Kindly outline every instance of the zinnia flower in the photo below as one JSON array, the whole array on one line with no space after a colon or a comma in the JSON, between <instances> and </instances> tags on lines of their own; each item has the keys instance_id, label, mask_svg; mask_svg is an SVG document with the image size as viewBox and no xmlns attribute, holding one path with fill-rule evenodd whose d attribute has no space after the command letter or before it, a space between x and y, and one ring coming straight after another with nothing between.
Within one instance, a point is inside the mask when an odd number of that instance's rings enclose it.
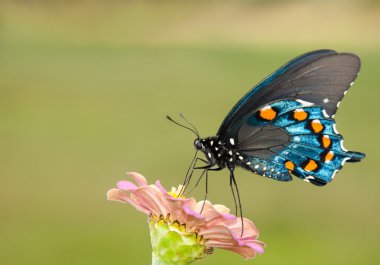
<instances>
[{"instance_id":1,"label":"zinnia flower","mask_svg":"<svg viewBox=\"0 0 380 265\"><path fill-rule=\"evenodd\" d=\"M132 172L127 174L134 179L135 183L128 181L119 181L116 188L108 191L107 196L108 200L112 200L130 204L140 211L148 215L152 247L152 264L157 265L185 265L212 253L214 248L226 249L237 253L246 258L254 258L256 253L263 254L265 244L258 240L258 231L255 226L250 220L243 218L244 227L242 236L242 224L241 219L229 213L229 209L222 205L212 204L208 201L197 201L193 198L186 198L179 196L182 186L177 189L173 188L169 193L157 180L156 184L148 185L147 180L139 173Z\"/></svg>"}]
</instances>

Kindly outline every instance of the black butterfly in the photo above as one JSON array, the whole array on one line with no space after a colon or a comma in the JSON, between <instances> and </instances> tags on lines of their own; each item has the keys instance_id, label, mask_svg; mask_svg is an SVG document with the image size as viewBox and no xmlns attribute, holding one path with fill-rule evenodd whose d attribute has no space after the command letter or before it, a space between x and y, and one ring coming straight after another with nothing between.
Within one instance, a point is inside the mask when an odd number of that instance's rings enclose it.
<instances>
[{"instance_id":1,"label":"black butterfly","mask_svg":"<svg viewBox=\"0 0 380 265\"><path fill-rule=\"evenodd\" d=\"M366 156L362 153L346 151L343 146L343 137L336 131L334 116L343 97L356 78L360 68L360 60L357 55L349 53L338 53L332 50L318 50L307 53L296 58L287 63L250 90L232 109L225 118L215 136L201 139L195 127L190 128L197 136L194 145L197 151L204 152L206 160L197 157L197 152L184 184L189 182L193 169L203 169L207 179L207 172L211 170L220 170L227 168L230 173L230 183L232 190L234 185L239 196L233 170L238 166L263 176L281 181L291 181L293 175L318 186L322 186L330 182L341 168L345 162L357 162ZM194 166L199 159L207 164L201 167Z\"/></svg>"}]
</instances>

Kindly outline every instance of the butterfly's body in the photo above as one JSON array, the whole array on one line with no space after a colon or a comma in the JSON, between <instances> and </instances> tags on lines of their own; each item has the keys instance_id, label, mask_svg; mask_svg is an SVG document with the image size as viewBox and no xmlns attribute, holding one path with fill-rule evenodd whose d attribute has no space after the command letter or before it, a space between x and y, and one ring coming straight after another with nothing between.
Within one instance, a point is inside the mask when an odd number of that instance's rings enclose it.
<instances>
[{"instance_id":1,"label":"butterfly's body","mask_svg":"<svg viewBox=\"0 0 380 265\"><path fill-rule=\"evenodd\" d=\"M332 180L337 172L342 168L345 162L357 162L366 156L362 153L347 151L343 146L343 137L338 132L333 118L343 97L356 78L360 68L360 59L356 55L347 53L340 53L330 50L319 50L302 55L284 65L253 88L234 106L223 122L215 136L196 140L194 144L197 150L201 151L206 155L207 165L201 168L208 170L219 170L227 167L230 172L231 183L234 179L233 170L238 166L257 174L281 181L290 181L294 175L306 181L319 186L323 186Z\"/></svg>"}]
</instances>

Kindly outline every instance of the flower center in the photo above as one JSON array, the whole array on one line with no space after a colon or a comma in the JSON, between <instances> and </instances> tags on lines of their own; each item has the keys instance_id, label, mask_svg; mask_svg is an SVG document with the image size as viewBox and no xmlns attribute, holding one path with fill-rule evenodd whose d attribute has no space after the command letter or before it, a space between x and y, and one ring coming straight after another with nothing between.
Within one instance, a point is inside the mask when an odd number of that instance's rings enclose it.
<instances>
[{"instance_id":1,"label":"flower center","mask_svg":"<svg viewBox=\"0 0 380 265\"><path fill-rule=\"evenodd\" d=\"M185 186L181 185L179 185L177 189L174 187L172 187L171 191L168 192L168 194L172 196L174 198L179 198L184 199L185 197L180 193L183 193Z\"/></svg>"}]
</instances>

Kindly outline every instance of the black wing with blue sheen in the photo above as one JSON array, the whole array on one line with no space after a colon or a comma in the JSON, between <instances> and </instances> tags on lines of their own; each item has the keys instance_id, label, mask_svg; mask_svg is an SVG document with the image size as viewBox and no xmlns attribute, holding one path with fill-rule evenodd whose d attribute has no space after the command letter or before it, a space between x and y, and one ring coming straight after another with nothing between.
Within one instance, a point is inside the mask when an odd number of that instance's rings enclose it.
<instances>
[{"instance_id":1,"label":"black wing with blue sheen","mask_svg":"<svg viewBox=\"0 0 380 265\"><path fill-rule=\"evenodd\" d=\"M360 60L358 56L348 53L338 53L332 50L319 50L304 54L294 59L280 68L249 91L232 109L226 117L221 126L217 134L222 139L226 139L235 134L247 119L252 111L257 109L269 102L285 99L301 100L321 106L325 111L327 115L332 117L336 112L339 104L348 88L352 85L360 69Z\"/></svg>"}]
</instances>

